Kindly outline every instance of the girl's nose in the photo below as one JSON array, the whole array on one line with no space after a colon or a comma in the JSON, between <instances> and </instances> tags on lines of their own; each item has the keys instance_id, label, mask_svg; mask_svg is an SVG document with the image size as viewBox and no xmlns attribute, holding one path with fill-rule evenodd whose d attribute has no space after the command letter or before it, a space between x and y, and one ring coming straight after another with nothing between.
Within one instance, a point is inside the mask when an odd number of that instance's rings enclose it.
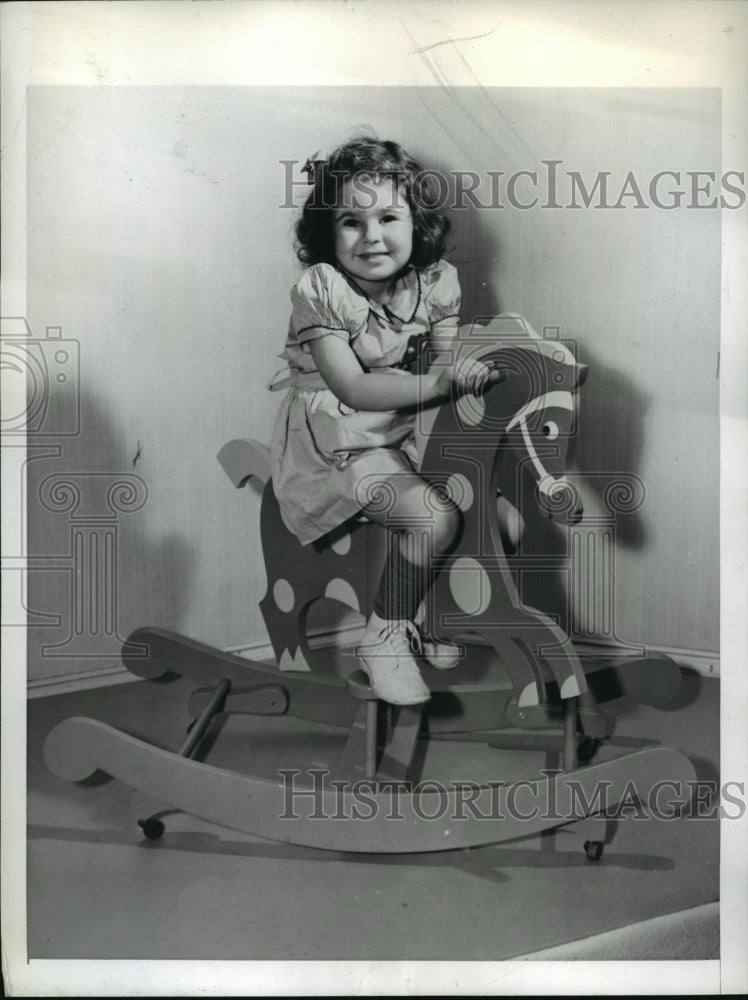
<instances>
[{"instance_id":1,"label":"girl's nose","mask_svg":"<svg viewBox=\"0 0 748 1000\"><path fill-rule=\"evenodd\" d=\"M371 220L366 223L364 231L364 240L368 243L375 243L380 239L381 232L378 220Z\"/></svg>"}]
</instances>

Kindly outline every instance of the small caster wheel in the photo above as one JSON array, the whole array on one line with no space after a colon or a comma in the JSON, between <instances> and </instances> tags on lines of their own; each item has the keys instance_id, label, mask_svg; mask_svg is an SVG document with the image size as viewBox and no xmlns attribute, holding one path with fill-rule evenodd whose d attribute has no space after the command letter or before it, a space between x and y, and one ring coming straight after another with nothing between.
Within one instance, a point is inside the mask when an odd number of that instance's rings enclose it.
<instances>
[{"instance_id":1,"label":"small caster wheel","mask_svg":"<svg viewBox=\"0 0 748 1000\"><path fill-rule=\"evenodd\" d=\"M587 859L591 861L598 861L602 857L603 851L603 841L586 841L584 844L584 848Z\"/></svg>"},{"instance_id":2,"label":"small caster wheel","mask_svg":"<svg viewBox=\"0 0 748 1000\"><path fill-rule=\"evenodd\" d=\"M165 826L160 820L153 818L136 821L147 839L153 841L160 839L165 831Z\"/></svg>"}]
</instances>

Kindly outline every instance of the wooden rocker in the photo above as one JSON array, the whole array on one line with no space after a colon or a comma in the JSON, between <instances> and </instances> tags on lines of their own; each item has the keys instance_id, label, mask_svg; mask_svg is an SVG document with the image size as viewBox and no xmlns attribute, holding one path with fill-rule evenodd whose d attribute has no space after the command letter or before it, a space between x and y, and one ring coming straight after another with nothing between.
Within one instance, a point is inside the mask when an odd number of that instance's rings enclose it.
<instances>
[{"instance_id":1,"label":"wooden rocker","mask_svg":"<svg viewBox=\"0 0 748 1000\"><path fill-rule=\"evenodd\" d=\"M190 701L191 731L178 753L169 752L90 719L68 718L49 733L43 753L48 766L59 777L79 782L98 769L128 784L153 802L138 822L147 837L157 839L164 829L157 810L169 807L269 839L337 851L384 853L439 851L496 843L564 827L581 835L590 860L601 857L607 817L634 792L642 803L665 778L686 791L696 775L690 761L675 750L654 746L593 761L594 752L613 734L614 719L594 705L586 683L592 670L614 669L621 689L650 704L663 704L676 695L681 678L675 662L662 655L629 658L618 664L582 664L570 639L550 617L522 603L506 556L516 550L522 530L517 508L522 476L531 475L540 509L557 520L574 524L582 515L580 500L564 473L576 412L576 393L587 373L562 342L541 340L521 317L508 314L461 331L451 348L455 362L494 361L507 377L482 398L463 397L421 412L417 429L421 474L437 486L435 505L444 497L461 509L464 524L458 545L446 558L422 613L431 630L462 645L465 661L447 675L423 667L433 698L424 706L397 708L378 701L351 655L349 671L331 671L329 650L313 649L306 631L310 607L321 598L334 599L367 616L385 557L387 531L357 518L313 545L303 546L284 526L272 486L267 448L253 441L233 440L220 451L219 461L237 488L253 479L262 485L261 533L268 585L261 607L278 667L232 655L154 627L135 630L123 648L123 663L137 676L150 679L172 671L200 684ZM349 733L340 759L328 768L279 768L277 781L225 769L192 758L215 719L226 713L286 715L339 727ZM494 780L481 782L419 781L418 748L448 740L453 747L468 735L472 751L480 735ZM560 765L504 782L501 772L513 750L554 752ZM370 499L387 504L386 489Z\"/></svg>"}]
</instances>

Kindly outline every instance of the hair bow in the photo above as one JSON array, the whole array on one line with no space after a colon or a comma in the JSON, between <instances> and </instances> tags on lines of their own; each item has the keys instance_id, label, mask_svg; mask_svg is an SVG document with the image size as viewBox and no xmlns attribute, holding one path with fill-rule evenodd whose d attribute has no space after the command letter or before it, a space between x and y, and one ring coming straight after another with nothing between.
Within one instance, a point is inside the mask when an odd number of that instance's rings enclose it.
<instances>
[{"instance_id":1,"label":"hair bow","mask_svg":"<svg viewBox=\"0 0 748 1000\"><path fill-rule=\"evenodd\" d=\"M308 175L307 182L310 186L316 182L317 173L324 164L327 163L327 159L320 149L307 158L301 172Z\"/></svg>"}]
</instances>

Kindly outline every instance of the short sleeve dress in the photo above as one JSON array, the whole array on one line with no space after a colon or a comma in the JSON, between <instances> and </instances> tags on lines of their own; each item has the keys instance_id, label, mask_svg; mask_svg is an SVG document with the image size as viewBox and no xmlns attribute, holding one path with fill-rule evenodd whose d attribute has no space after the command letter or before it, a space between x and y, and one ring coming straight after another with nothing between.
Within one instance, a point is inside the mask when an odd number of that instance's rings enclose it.
<instances>
[{"instance_id":1,"label":"short sleeve dress","mask_svg":"<svg viewBox=\"0 0 748 1000\"><path fill-rule=\"evenodd\" d=\"M414 439L415 411L356 411L339 401L316 370L308 344L319 337L336 336L346 340L366 371L377 369L410 378L419 366L433 333L455 332L459 322L460 292L456 269L444 260L424 270L410 268L398 279L391 302L385 306L370 300L349 275L327 263L309 266L291 292L292 312L283 358L288 362L289 374L271 389L290 387L276 417L271 448L272 480L284 523L306 545L351 518L375 497L375 483L404 469L412 472L416 458Z\"/></svg>"}]
</instances>

